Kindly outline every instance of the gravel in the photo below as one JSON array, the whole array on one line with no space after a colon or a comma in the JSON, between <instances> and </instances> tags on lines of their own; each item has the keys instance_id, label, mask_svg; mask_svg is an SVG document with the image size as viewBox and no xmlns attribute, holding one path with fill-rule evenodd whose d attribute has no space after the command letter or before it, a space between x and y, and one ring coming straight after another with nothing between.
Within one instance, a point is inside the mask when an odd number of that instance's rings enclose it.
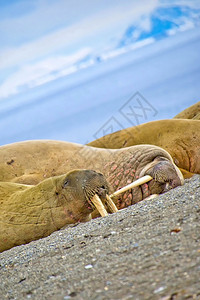
<instances>
[{"instance_id":1,"label":"gravel","mask_svg":"<svg viewBox=\"0 0 200 300\"><path fill-rule=\"evenodd\" d=\"M132 299L136 300L151 299L165 300L200 299L200 176L196 175L191 179L185 181L184 185L154 199L144 201L103 218L99 218L86 223L76 224L56 232L46 238L13 248L0 254L0 299L53 299L60 300L93 299L97 300L108 299L125 300Z\"/></svg>"}]
</instances>

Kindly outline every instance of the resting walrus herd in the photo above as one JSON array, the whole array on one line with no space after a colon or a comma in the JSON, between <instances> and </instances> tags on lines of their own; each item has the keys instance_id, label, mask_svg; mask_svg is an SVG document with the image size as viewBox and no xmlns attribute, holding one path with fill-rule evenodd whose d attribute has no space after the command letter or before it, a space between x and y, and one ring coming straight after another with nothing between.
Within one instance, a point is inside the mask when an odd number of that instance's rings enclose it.
<instances>
[{"instance_id":1,"label":"resting walrus herd","mask_svg":"<svg viewBox=\"0 0 200 300\"><path fill-rule=\"evenodd\" d=\"M26 141L0 146L0 252L19 245L47 236L53 232L71 223L89 221L92 217L103 216L101 209L112 213L142 200L152 195L166 192L184 183L184 178L190 177L195 173L200 173L199 159L200 155L200 120L189 119L176 119L151 122L121 131L92 142L87 146L66 142L47 140ZM115 195L116 191L144 176L148 179L116 196L111 199L108 194ZM191 106L192 114L187 108L187 116L199 115L194 113L195 107L199 110L199 105Z\"/></svg>"}]
</instances>

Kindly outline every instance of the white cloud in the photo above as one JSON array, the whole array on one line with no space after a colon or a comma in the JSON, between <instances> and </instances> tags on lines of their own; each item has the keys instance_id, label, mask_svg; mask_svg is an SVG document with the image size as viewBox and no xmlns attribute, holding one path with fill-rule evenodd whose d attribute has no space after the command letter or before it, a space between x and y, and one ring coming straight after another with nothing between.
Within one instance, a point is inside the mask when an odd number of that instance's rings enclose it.
<instances>
[{"instance_id":1,"label":"white cloud","mask_svg":"<svg viewBox=\"0 0 200 300\"><path fill-rule=\"evenodd\" d=\"M132 1L117 1L116 4L111 7L104 6L104 10L92 15L86 15L85 19L82 19L71 25L45 35L37 39L31 41L18 47L11 47L1 51L0 54L0 69L16 66L39 59L48 55L51 55L58 51L71 51L76 49L81 46L82 47L92 46L93 43L95 47L96 40L105 44L109 43L116 31L119 36L133 20L139 19L143 15L151 13L158 3L158 0L144 0L141 4L134 0ZM26 28L26 22L22 25ZM69 9L69 15L70 13L70 7ZM36 23L37 19L35 19Z\"/></svg>"},{"instance_id":2,"label":"white cloud","mask_svg":"<svg viewBox=\"0 0 200 300\"><path fill-rule=\"evenodd\" d=\"M167 32L170 37L170 35L174 35L178 32L181 32L189 30L195 28L195 26L194 22L193 22L190 20L186 19L183 23L183 24L178 27L168 30Z\"/></svg>"},{"instance_id":3,"label":"white cloud","mask_svg":"<svg viewBox=\"0 0 200 300\"><path fill-rule=\"evenodd\" d=\"M72 55L66 56L57 56L46 59L35 64L28 64L23 67L18 71L5 80L3 84L0 87L0 94L3 99L11 95L15 94L19 92L21 88L31 88L40 85L76 71L77 67L74 64L85 57L91 53L91 49L83 49Z\"/></svg>"},{"instance_id":4,"label":"white cloud","mask_svg":"<svg viewBox=\"0 0 200 300\"><path fill-rule=\"evenodd\" d=\"M124 18L131 11L133 18L138 15L148 13L158 5L158 0L144 0L140 3L136 0L94 0L96 1L88 0L66 0L35 0L28 2L31 7L32 4L32 9L29 7L28 11L24 10L24 6L27 6L27 1L25 0L17 3L14 3L16 11L22 11L19 15L13 13L14 11L6 18L0 19L0 27L3 35L10 41L15 40L15 34L20 40L20 37L28 41L39 36L46 34L51 30L58 30L59 28L69 26L80 22L85 19L89 19L93 17L98 19L98 15L102 15L102 23L109 21L103 18L107 11L107 15L111 23L116 11Z\"/></svg>"},{"instance_id":5,"label":"white cloud","mask_svg":"<svg viewBox=\"0 0 200 300\"><path fill-rule=\"evenodd\" d=\"M186 6L191 8L198 9L200 8L200 1L198 0L173 0L173 2L170 0L160 0L160 6L168 6L172 7L172 5L175 6Z\"/></svg>"},{"instance_id":6,"label":"white cloud","mask_svg":"<svg viewBox=\"0 0 200 300\"><path fill-rule=\"evenodd\" d=\"M105 60L115 57L121 54L123 54L130 51L131 50L135 50L151 44L155 42L155 39L153 38L148 38L143 40L135 42L136 43L129 45L131 46L121 48L111 51L107 53L102 54L102 59Z\"/></svg>"},{"instance_id":7,"label":"white cloud","mask_svg":"<svg viewBox=\"0 0 200 300\"><path fill-rule=\"evenodd\" d=\"M34 9L18 16L8 18L0 21L0 28L3 28L4 38L0 42L0 71L5 74L8 68L18 70L6 77L0 87L0 95L4 98L17 93L24 88L36 86L76 71L77 67L72 64L88 53L99 54L106 50L113 49L117 42L128 26L132 24L134 21L139 22L142 16L141 28L149 28L149 15L155 9L158 4L159 0L143 0L142 3L135 0L110 0L108 3L107 0L86 1L60 0L56 1L46 0L34 0ZM23 2L19 2L16 11L22 11ZM9 39L16 35L16 41L12 44ZM82 68L92 64L89 60L86 65L82 64ZM8 37L7 44L5 38Z\"/></svg>"},{"instance_id":8,"label":"white cloud","mask_svg":"<svg viewBox=\"0 0 200 300\"><path fill-rule=\"evenodd\" d=\"M147 16L143 16L140 21L138 25L141 30L144 31L150 31L151 29L151 19L149 15Z\"/></svg>"},{"instance_id":9,"label":"white cloud","mask_svg":"<svg viewBox=\"0 0 200 300\"><path fill-rule=\"evenodd\" d=\"M48 33L51 30L55 30L61 27L72 24L78 20L85 18L84 9L87 9L87 2L80 0L72 1L74 0L58 0L54 1L48 0L38 0L28 1L24 0L24 1L15 2L11 5L10 3L10 15L5 13L4 12L3 18L0 18L0 27L2 32L1 39L3 35L5 41L12 45L12 43L17 41L21 42L24 40L28 41L31 39L36 38ZM91 7L95 5L91 5ZM19 14L19 10L21 13Z\"/></svg>"}]
</instances>

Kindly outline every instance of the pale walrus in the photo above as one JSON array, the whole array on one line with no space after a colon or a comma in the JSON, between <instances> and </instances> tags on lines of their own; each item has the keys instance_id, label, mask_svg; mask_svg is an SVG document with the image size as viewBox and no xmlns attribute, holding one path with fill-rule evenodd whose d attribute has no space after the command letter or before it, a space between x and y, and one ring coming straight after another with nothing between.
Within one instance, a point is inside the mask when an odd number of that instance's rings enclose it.
<instances>
[{"instance_id":1,"label":"pale walrus","mask_svg":"<svg viewBox=\"0 0 200 300\"><path fill-rule=\"evenodd\" d=\"M164 120L154 121L143 124L112 133L89 143L88 145L96 147L117 149L140 144L147 144L156 145L165 149L170 153L175 163L181 170L185 176L185 178L190 177L195 173L200 174L200 121L196 120L191 120L174 119L170 120Z\"/></svg>"},{"instance_id":2,"label":"pale walrus","mask_svg":"<svg viewBox=\"0 0 200 300\"><path fill-rule=\"evenodd\" d=\"M108 192L108 185L103 175L91 170L74 170L66 174L49 178L34 186L7 182L0 182L0 252L22 244L45 237L57 230L68 224L88 221L91 217L91 212L95 209L91 198L96 194L105 199Z\"/></svg>"},{"instance_id":3,"label":"pale walrus","mask_svg":"<svg viewBox=\"0 0 200 300\"><path fill-rule=\"evenodd\" d=\"M149 175L153 177L151 181L141 186L128 191L117 199L115 199L118 209L123 208L129 205L134 204L152 194L159 194L177 186L183 184L183 178L181 173L174 163L170 155L162 148L150 145L143 145L133 146L128 148L112 150L95 148L72 143L55 141L43 141L32 141L20 142L0 147L0 181L9 181L27 184L36 184L47 178L65 173L73 169L93 169L103 174L109 183L111 193L128 184L136 179L145 175Z\"/></svg>"},{"instance_id":4,"label":"pale walrus","mask_svg":"<svg viewBox=\"0 0 200 300\"><path fill-rule=\"evenodd\" d=\"M182 111L173 118L177 119L187 119L200 120L200 102L198 102L193 105Z\"/></svg>"}]
</instances>

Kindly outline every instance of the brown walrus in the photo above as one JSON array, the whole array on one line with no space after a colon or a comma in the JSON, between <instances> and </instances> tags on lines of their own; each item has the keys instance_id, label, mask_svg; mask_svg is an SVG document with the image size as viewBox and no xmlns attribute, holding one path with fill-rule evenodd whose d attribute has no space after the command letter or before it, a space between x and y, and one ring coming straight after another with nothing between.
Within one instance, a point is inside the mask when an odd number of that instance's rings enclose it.
<instances>
[{"instance_id":1,"label":"brown walrus","mask_svg":"<svg viewBox=\"0 0 200 300\"><path fill-rule=\"evenodd\" d=\"M7 182L0 182L0 252L22 244L45 237L57 230L68 224L87 221L91 219L91 212L95 209L91 198L96 194L105 199L108 189L108 185L103 175L91 170L74 170L66 174L49 178L34 186Z\"/></svg>"},{"instance_id":2,"label":"brown walrus","mask_svg":"<svg viewBox=\"0 0 200 300\"><path fill-rule=\"evenodd\" d=\"M120 196L116 200L118 209L128 206L141 200L152 194L159 194L177 186L183 184L183 178L181 173L174 163L170 155L162 148L150 145L143 145L133 146L128 148L112 150L95 148L72 143L55 141L43 141L32 141L20 142L3 146L0 147L0 181L9 181L27 184L36 184L42 181L46 178L63 174L73 169L93 169L103 174L109 183L111 193L135 180L145 175L149 175L154 178L149 182L133 189Z\"/></svg>"},{"instance_id":3,"label":"brown walrus","mask_svg":"<svg viewBox=\"0 0 200 300\"><path fill-rule=\"evenodd\" d=\"M173 118L180 119L187 119L200 120L200 102L198 102L193 105L182 111Z\"/></svg>"},{"instance_id":4,"label":"brown walrus","mask_svg":"<svg viewBox=\"0 0 200 300\"><path fill-rule=\"evenodd\" d=\"M112 133L89 143L88 145L96 147L117 149L140 144L147 144L156 145L163 148L169 152L177 166L181 169L185 178L190 177L195 173L200 174L200 121L196 120L191 120L173 119L171 120L164 120L154 121L143 124Z\"/></svg>"}]
</instances>

